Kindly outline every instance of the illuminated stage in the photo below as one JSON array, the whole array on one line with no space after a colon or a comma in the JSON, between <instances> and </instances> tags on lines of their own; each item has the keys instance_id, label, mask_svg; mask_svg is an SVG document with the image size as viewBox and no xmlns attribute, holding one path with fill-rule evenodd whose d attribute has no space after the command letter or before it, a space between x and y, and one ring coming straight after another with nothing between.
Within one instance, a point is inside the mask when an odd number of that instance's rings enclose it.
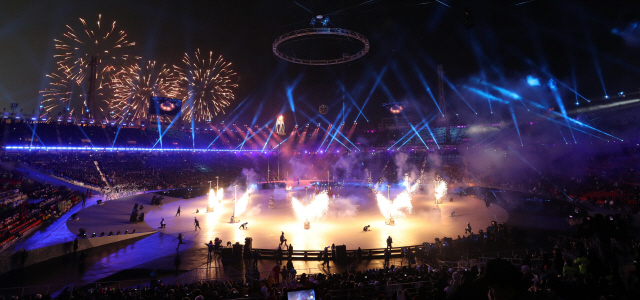
<instances>
[{"instance_id":1,"label":"illuminated stage","mask_svg":"<svg viewBox=\"0 0 640 300\"><path fill-rule=\"evenodd\" d=\"M233 212L233 188L226 190L223 201L210 213L206 213L208 201L207 196L191 199L171 202L149 212L144 220L152 227L156 229L164 216L167 226L160 232L177 237L180 232L188 242L188 246L194 245L198 247L218 237L226 243L227 241L244 243L245 237L253 237L253 247L274 249L278 247L280 234L283 230L288 241L297 250L319 250L334 243L338 245L346 244L347 249L385 248L387 236L393 236L393 246L417 245L426 242L433 242L435 238L463 236L467 222L470 222L475 233L489 226L491 221L506 222L509 214L501 207L494 205L487 208L482 200L454 195L445 195L443 204L436 205L432 195L428 195L418 192L413 197L414 213L396 221L394 226L385 225L385 219L382 215L371 190L363 187L351 187L340 191L340 196L331 200L326 215L318 220L312 221L310 229L304 230L304 221L297 218L284 189L255 191L251 196L245 213L239 217L240 223L230 223ZM305 194L304 184L309 182L301 182L300 187L295 183L287 183L294 186L290 194L302 201ZM194 231L194 217L198 218L202 229ZM272 195L276 203L273 209L269 209L269 200ZM391 188L391 199L402 191ZM239 229L240 224L248 221L248 230ZM371 232L362 231L365 225L371 225ZM182 210L181 216L175 217L179 204ZM238 186L238 199L245 192ZM455 211L455 217L450 217L451 211ZM309 187L308 193L312 194L313 188ZM453 198L454 202L449 202L449 198Z\"/></svg>"}]
</instances>

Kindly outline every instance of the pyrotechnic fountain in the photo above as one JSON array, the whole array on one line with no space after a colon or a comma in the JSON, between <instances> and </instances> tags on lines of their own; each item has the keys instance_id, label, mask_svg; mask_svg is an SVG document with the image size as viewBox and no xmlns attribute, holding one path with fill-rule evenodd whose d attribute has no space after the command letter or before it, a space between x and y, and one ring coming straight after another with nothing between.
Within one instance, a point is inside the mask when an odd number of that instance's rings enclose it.
<instances>
[{"instance_id":1,"label":"pyrotechnic fountain","mask_svg":"<svg viewBox=\"0 0 640 300\"><path fill-rule=\"evenodd\" d=\"M307 205L303 205L299 200L292 196L291 200L292 206L296 215L299 219L304 221L305 230L310 228L310 221L317 219L323 216L327 212L329 203L329 198L328 193L325 191L317 195L313 200L309 201Z\"/></svg>"},{"instance_id":2,"label":"pyrotechnic fountain","mask_svg":"<svg viewBox=\"0 0 640 300\"><path fill-rule=\"evenodd\" d=\"M383 216L388 219L386 224L392 225L396 221L391 221L403 217L407 214L411 214L413 210L411 193L407 190L403 190L392 202L379 191L375 191L376 199L380 210Z\"/></svg>"},{"instance_id":3,"label":"pyrotechnic fountain","mask_svg":"<svg viewBox=\"0 0 640 300\"><path fill-rule=\"evenodd\" d=\"M239 217L246 211L252 190L251 188L248 188L242 196L238 199L234 201L234 214L232 217L232 223L236 223L240 221Z\"/></svg>"},{"instance_id":4,"label":"pyrotechnic fountain","mask_svg":"<svg viewBox=\"0 0 640 300\"><path fill-rule=\"evenodd\" d=\"M445 182L443 178L439 175L437 175L435 180L434 181L434 193L436 201L436 204L442 202L441 200L447 193L447 182Z\"/></svg>"},{"instance_id":5,"label":"pyrotechnic fountain","mask_svg":"<svg viewBox=\"0 0 640 300\"><path fill-rule=\"evenodd\" d=\"M222 203L220 202L224 199L223 198L224 193L223 188L219 188L217 193L216 197L218 201L218 203Z\"/></svg>"},{"instance_id":6,"label":"pyrotechnic fountain","mask_svg":"<svg viewBox=\"0 0 640 300\"><path fill-rule=\"evenodd\" d=\"M223 188L219 188L217 194L214 189L210 189L208 196L208 201L207 212L214 212L215 208L217 208L221 202L221 201L223 197Z\"/></svg>"}]
</instances>

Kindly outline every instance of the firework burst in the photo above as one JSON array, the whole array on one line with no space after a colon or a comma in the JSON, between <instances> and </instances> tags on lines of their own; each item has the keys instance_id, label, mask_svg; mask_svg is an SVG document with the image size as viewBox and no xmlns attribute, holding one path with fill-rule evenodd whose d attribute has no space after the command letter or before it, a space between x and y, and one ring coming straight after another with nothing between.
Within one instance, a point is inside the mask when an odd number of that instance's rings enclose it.
<instances>
[{"instance_id":1,"label":"firework burst","mask_svg":"<svg viewBox=\"0 0 640 300\"><path fill-rule=\"evenodd\" d=\"M70 101L74 79L73 75L68 68L62 66L53 73L45 75L49 78L49 86L42 91L40 93L43 98L41 103L42 107L42 114L47 114L58 108L65 109Z\"/></svg>"},{"instance_id":2,"label":"firework burst","mask_svg":"<svg viewBox=\"0 0 640 300\"><path fill-rule=\"evenodd\" d=\"M111 77L110 87L113 98L109 109L113 116L117 117L121 121L129 121L146 119L147 115L149 98L153 96L175 98L179 95L177 77L175 73L164 65L158 67L155 61L149 61L145 66L141 67L137 63L130 67L125 68Z\"/></svg>"},{"instance_id":3,"label":"firework burst","mask_svg":"<svg viewBox=\"0 0 640 300\"><path fill-rule=\"evenodd\" d=\"M177 67L180 77L179 81L180 87L184 91L182 115L185 120L206 121L211 120L213 116L219 113L224 113L224 109L230 105L230 101L234 100L234 89L238 86L236 82L236 73L230 69L231 63L224 60L222 56L214 59L213 52L210 52L208 57L203 57L198 49L193 56L185 54L183 58L184 68Z\"/></svg>"},{"instance_id":4,"label":"firework burst","mask_svg":"<svg viewBox=\"0 0 640 300\"><path fill-rule=\"evenodd\" d=\"M110 96L108 82L116 70L133 62L140 57L132 57L124 52L136 44L127 40L127 34L121 30L116 30L116 22L114 21L109 25L102 24L101 15L98 15L98 20L94 24L88 23L83 19L79 18L82 25L82 29L74 29L71 25L66 25L67 30L60 39L54 39L56 52L54 56L57 60L58 72L62 71L65 76L80 86L91 76L92 68L95 68L95 94L101 102L97 107L104 112L108 107L107 101ZM54 82L58 79L52 74Z\"/></svg>"}]
</instances>

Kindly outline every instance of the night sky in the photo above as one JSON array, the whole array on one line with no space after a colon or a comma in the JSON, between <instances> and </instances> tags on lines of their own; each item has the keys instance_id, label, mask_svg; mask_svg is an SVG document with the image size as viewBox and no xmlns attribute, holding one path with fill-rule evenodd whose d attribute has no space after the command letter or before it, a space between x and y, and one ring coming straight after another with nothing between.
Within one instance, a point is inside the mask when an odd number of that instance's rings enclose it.
<instances>
[{"instance_id":1,"label":"night sky","mask_svg":"<svg viewBox=\"0 0 640 300\"><path fill-rule=\"evenodd\" d=\"M184 53L198 49L223 55L240 77L235 102L227 109L228 113L237 108L238 121L251 122L258 113L256 124L261 125L282 112L289 121L294 119L286 88L294 87L291 92L297 123L322 122L317 113L318 106L323 103L331 106L326 118L332 121L338 117L344 103L348 122L359 114L354 102L361 108L371 93L363 112L368 119L375 120L390 115L382 104L403 101L412 103L426 115L437 109L425 86L438 98L437 64L442 64L448 81L459 88L478 78L507 89L521 87L527 75L538 76L543 84L551 76L571 87L575 86L581 95L593 100L622 92L638 92L640 68L640 29L633 27L634 22L640 22L640 3L636 1L564 1L538 0L529 2L501 0L447 1L308 1L237 1L5 1L0 13L0 106L9 110L9 103L18 103L25 113L31 113L40 100L38 92L49 84L46 74L55 70L53 38L61 38L67 24L81 29L80 17L93 24L100 13L104 22L117 21L116 28L127 32L128 40L137 42L130 54L168 64L179 64ZM272 54L271 45L275 38L289 31L310 27L309 22L317 14L330 15L330 26L357 31L368 37L372 48L366 56L350 63L336 66L302 66L282 61ZM354 47L338 40L304 40L287 46L300 57L307 55L316 57ZM460 114L470 113L468 106L445 84L448 110ZM488 111L487 102L480 99L467 99L481 116ZM561 91L568 109L575 102L573 93L566 89ZM465 9L471 12L472 28L466 25ZM377 88L371 91L381 70L385 70ZM72 99L72 105L80 106L81 99ZM217 116L216 121L224 120L228 115Z\"/></svg>"}]
</instances>

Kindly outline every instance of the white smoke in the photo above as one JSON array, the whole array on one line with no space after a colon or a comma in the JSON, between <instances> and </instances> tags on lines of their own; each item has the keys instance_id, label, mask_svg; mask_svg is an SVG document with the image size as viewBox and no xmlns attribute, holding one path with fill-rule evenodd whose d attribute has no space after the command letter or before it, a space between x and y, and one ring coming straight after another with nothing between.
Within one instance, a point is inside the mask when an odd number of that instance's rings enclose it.
<instances>
[{"instance_id":1,"label":"white smoke","mask_svg":"<svg viewBox=\"0 0 640 300\"><path fill-rule=\"evenodd\" d=\"M243 168L241 173L244 177L245 180L248 180L247 184L254 184L258 182L258 176L254 169L247 169Z\"/></svg>"},{"instance_id":2,"label":"white smoke","mask_svg":"<svg viewBox=\"0 0 640 300\"><path fill-rule=\"evenodd\" d=\"M252 206L245 212L245 216L248 217L257 217L261 216L262 206L262 204L258 204L253 206Z\"/></svg>"},{"instance_id":3,"label":"white smoke","mask_svg":"<svg viewBox=\"0 0 640 300\"><path fill-rule=\"evenodd\" d=\"M315 172L312 173L313 168L309 160L305 160L303 155L299 155L297 156L293 156L289 161L290 167L291 165L292 174L288 175L298 178L302 178L304 176L312 176Z\"/></svg>"}]
</instances>

